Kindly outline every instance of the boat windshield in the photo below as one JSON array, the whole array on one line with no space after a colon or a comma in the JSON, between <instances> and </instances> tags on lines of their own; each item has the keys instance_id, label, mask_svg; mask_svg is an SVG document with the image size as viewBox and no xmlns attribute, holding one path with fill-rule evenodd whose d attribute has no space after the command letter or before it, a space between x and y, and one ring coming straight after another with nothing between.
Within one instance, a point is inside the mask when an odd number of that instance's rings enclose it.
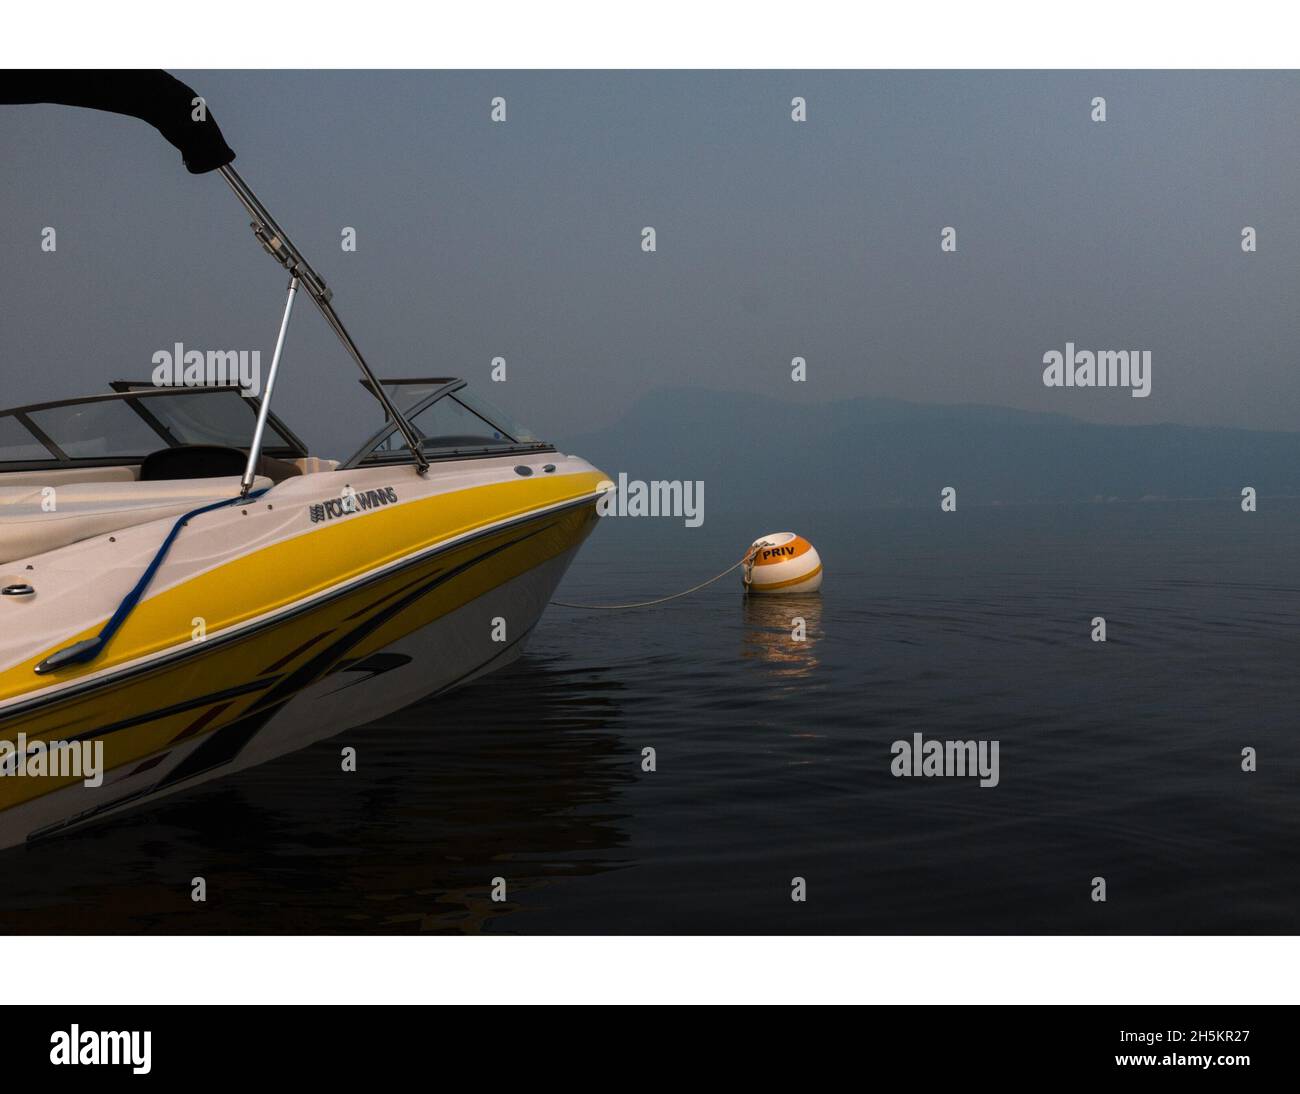
<instances>
[{"instance_id":1,"label":"boat windshield","mask_svg":"<svg viewBox=\"0 0 1300 1094\"><path fill-rule=\"evenodd\" d=\"M230 387L198 389L167 389L167 398L129 400L136 413L156 424L178 444L208 444L247 448L251 438L250 416L255 421L259 402ZM263 451L271 455L298 457L306 454L305 446L273 413L269 418L264 436ZM114 390L136 394L161 390L149 383L120 381L113 384ZM226 398L211 398L212 392L225 392Z\"/></svg>"},{"instance_id":2,"label":"boat windshield","mask_svg":"<svg viewBox=\"0 0 1300 1094\"><path fill-rule=\"evenodd\" d=\"M480 396L469 394L465 380L446 378L379 381L394 403L422 438L421 449L428 458L456 458L525 449L550 449L550 445L538 440L531 431L517 424ZM354 466L362 462L387 462L411 458L401 432L390 422L369 440L344 466Z\"/></svg>"},{"instance_id":3,"label":"boat windshield","mask_svg":"<svg viewBox=\"0 0 1300 1094\"><path fill-rule=\"evenodd\" d=\"M0 410L0 466L21 464L49 467L79 463L137 463L160 448L196 444L218 445L247 449L257 414L257 401L232 388L157 388L120 382L115 393ZM301 442L273 415L267 426L263 451L286 459L306 455Z\"/></svg>"}]
</instances>

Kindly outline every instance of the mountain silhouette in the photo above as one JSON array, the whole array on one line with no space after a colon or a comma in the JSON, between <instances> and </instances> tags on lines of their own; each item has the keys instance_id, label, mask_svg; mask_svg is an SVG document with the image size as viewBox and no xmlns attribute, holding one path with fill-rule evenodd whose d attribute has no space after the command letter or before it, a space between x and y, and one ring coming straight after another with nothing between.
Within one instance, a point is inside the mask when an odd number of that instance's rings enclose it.
<instances>
[{"instance_id":1,"label":"mountain silhouette","mask_svg":"<svg viewBox=\"0 0 1300 1094\"><path fill-rule=\"evenodd\" d=\"M956 486L962 505L1238 497L1246 485L1264 495L1300 495L1300 433L1175 425L1110 425L1090 423L1063 415L989 406L928 404L868 397L817 404L791 403L756 394L686 388L656 390L640 399L622 420L607 428L562 440L559 447L584 456L616 480L619 473L643 480L703 480L709 511L740 512L761 508L773 498L796 499L806 508L935 505L943 487Z\"/></svg>"}]
</instances>

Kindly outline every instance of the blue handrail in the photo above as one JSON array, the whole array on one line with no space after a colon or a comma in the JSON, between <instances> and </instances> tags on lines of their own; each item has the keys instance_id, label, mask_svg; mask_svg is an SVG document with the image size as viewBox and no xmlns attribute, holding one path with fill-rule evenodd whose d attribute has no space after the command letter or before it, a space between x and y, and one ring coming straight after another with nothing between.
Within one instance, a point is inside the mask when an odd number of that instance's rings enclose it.
<instances>
[{"instance_id":1,"label":"blue handrail","mask_svg":"<svg viewBox=\"0 0 1300 1094\"><path fill-rule=\"evenodd\" d=\"M44 675L61 668L87 663L97 658L137 605L160 568L175 540L188 521L198 516L230 505L248 502L266 493L269 487L252 492L245 497L238 496L202 506L179 516L142 575L97 635L56 651L34 667L35 674Z\"/></svg>"}]
</instances>

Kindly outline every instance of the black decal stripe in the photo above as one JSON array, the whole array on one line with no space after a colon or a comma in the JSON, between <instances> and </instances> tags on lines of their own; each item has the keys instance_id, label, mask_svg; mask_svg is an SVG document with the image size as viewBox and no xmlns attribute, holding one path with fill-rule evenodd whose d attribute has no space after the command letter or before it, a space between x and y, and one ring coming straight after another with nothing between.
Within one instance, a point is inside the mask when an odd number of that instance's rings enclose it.
<instances>
[{"instance_id":1,"label":"black decal stripe","mask_svg":"<svg viewBox=\"0 0 1300 1094\"><path fill-rule=\"evenodd\" d=\"M211 707L196 719L192 721L189 725L172 739L172 745L186 738L196 735L217 717L231 706L231 702L227 701Z\"/></svg>"},{"instance_id":2,"label":"black decal stripe","mask_svg":"<svg viewBox=\"0 0 1300 1094\"><path fill-rule=\"evenodd\" d=\"M359 678L343 683L331 694L371 680L386 673L405 666L413 660L410 656L394 653L389 653L381 651L360 661L339 663L334 670L363 674Z\"/></svg>"},{"instance_id":3,"label":"black decal stripe","mask_svg":"<svg viewBox=\"0 0 1300 1094\"><path fill-rule=\"evenodd\" d=\"M160 753L142 762L130 772L127 778L132 778L158 765L171 755L170 747L168 750Z\"/></svg>"},{"instance_id":4,"label":"black decal stripe","mask_svg":"<svg viewBox=\"0 0 1300 1094\"><path fill-rule=\"evenodd\" d=\"M155 791L215 768L229 764L266 725L275 714L278 708L265 708L245 715L220 728L201 741L195 749L170 772L151 789Z\"/></svg>"},{"instance_id":5,"label":"black decal stripe","mask_svg":"<svg viewBox=\"0 0 1300 1094\"><path fill-rule=\"evenodd\" d=\"M257 702L255 709L278 704L322 676L351 649L385 623L432 591L487 560L554 527L557 522L551 522L490 549L449 570L438 573L403 596L370 616L283 679Z\"/></svg>"},{"instance_id":6,"label":"black decal stripe","mask_svg":"<svg viewBox=\"0 0 1300 1094\"><path fill-rule=\"evenodd\" d=\"M330 632L320 632L303 643L293 650L262 670L258 675L266 675L284 667L289 662L323 639Z\"/></svg>"},{"instance_id":7,"label":"black decal stripe","mask_svg":"<svg viewBox=\"0 0 1300 1094\"><path fill-rule=\"evenodd\" d=\"M356 611L345 617L344 623L357 618L373 610L380 605L404 593L422 581L427 580L430 575L426 574L414 580L405 584L372 602L364 605Z\"/></svg>"},{"instance_id":8,"label":"black decal stripe","mask_svg":"<svg viewBox=\"0 0 1300 1094\"><path fill-rule=\"evenodd\" d=\"M272 678L253 681L155 710L72 736L67 740L80 741L96 739L176 714L263 690L275 684L279 678Z\"/></svg>"}]
</instances>

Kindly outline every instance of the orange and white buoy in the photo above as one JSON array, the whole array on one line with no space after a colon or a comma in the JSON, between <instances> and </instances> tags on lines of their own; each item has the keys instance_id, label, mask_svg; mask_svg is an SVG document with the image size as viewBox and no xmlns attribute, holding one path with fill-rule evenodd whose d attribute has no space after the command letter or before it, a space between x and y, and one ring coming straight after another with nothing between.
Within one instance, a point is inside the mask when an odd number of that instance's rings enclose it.
<instances>
[{"instance_id":1,"label":"orange and white buoy","mask_svg":"<svg viewBox=\"0 0 1300 1094\"><path fill-rule=\"evenodd\" d=\"M743 571L743 579L747 591L753 593L811 593L819 590L822 582L822 564L817 551L806 539L792 532L780 532L762 536L751 545L751 554Z\"/></svg>"}]
</instances>

